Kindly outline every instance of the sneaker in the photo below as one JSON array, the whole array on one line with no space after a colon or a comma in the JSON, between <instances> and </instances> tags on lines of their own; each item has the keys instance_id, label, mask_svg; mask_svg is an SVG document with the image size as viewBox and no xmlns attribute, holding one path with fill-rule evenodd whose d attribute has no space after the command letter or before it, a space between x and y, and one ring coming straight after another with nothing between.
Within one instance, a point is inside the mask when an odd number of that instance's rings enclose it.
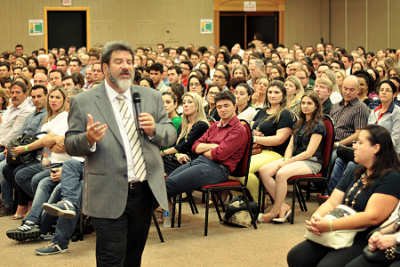
<instances>
[{"instance_id":1,"label":"sneaker","mask_svg":"<svg viewBox=\"0 0 400 267\"><path fill-rule=\"evenodd\" d=\"M43 205L43 209L48 213L51 215L56 216L63 217L71 219L75 217L76 213L75 208L71 202L67 200L63 200L56 203L57 204L45 203Z\"/></svg>"},{"instance_id":2,"label":"sneaker","mask_svg":"<svg viewBox=\"0 0 400 267\"><path fill-rule=\"evenodd\" d=\"M46 241L51 241L54 237L54 233L47 233L45 234L40 234L40 239Z\"/></svg>"},{"instance_id":3,"label":"sneaker","mask_svg":"<svg viewBox=\"0 0 400 267\"><path fill-rule=\"evenodd\" d=\"M44 256L57 254L67 252L67 247L63 248L59 245L54 243L51 243L46 247L39 248L35 250L37 256L38 255Z\"/></svg>"},{"instance_id":4,"label":"sneaker","mask_svg":"<svg viewBox=\"0 0 400 267\"><path fill-rule=\"evenodd\" d=\"M15 229L9 230L6 233L7 237L11 239L19 241L34 240L39 238L40 236L40 229L38 225L33 222L29 221L25 221L22 225Z\"/></svg>"}]
</instances>

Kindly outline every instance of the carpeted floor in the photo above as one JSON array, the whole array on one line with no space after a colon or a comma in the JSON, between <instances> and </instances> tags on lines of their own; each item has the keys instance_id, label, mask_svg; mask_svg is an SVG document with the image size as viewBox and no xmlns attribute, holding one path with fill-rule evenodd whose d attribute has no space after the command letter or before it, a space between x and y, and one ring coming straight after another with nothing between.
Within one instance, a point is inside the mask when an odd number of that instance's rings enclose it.
<instances>
[{"instance_id":1,"label":"carpeted floor","mask_svg":"<svg viewBox=\"0 0 400 267\"><path fill-rule=\"evenodd\" d=\"M203 205L199 204L199 214L195 215L191 214L187 204L183 204L182 228L166 228L160 227L167 242L160 243L155 227L151 227L148 241L143 255L142 266L161 266L165 267L172 266L176 267L183 266L228 266L232 267L241 266L270 266L275 267L286 266L286 254L293 245L303 240L304 228L304 221L318 205L314 202L308 203L309 212L303 214L297 206L294 226L287 223L282 225L268 224L259 224L259 229L248 228L244 229L226 226L219 223L214 209L210 209L209 236L203 237L204 212ZM54 266L61 267L66 266L70 267L95 266L95 234L86 235L84 241L74 242L70 244L68 252L60 255L46 256L38 256L34 255L34 249L46 245L46 242L31 242L21 243L8 239L5 234L6 230L18 226L21 221L14 221L7 217L1 217L0 222L0 267L7 267Z\"/></svg>"}]
</instances>

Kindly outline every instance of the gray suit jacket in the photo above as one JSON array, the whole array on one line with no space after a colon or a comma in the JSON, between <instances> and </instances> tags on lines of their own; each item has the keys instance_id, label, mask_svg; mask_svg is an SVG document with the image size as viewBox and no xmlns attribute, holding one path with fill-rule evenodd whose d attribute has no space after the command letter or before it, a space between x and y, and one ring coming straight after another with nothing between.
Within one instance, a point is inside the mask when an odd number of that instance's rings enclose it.
<instances>
[{"instance_id":1,"label":"gray suit jacket","mask_svg":"<svg viewBox=\"0 0 400 267\"><path fill-rule=\"evenodd\" d=\"M70 109L68 121L69 129L66 134L65 147L68 154L75 156L86 156L83 197L83 213L97 218L117 218L121 216L126 206L128 188L126 156L123 147L123 143L117 123L114 116L111 104L106 94L104 82L98 86L71 99ZM176 131L164 110L160 93L152 89L134 86L130 91L139 93L141 97L141 111L151 113L156 123L156 134L151 141L146 137L140 136L147 173L147 181L157 201L162 208L168 209L163 163L160 155L159 148L173 145L176 139ZM108 129L104 138L96 144L96 151L91 153L86 135L87 114L91 114L95 121L108 124Z\"/></svg>"}]
</instances>

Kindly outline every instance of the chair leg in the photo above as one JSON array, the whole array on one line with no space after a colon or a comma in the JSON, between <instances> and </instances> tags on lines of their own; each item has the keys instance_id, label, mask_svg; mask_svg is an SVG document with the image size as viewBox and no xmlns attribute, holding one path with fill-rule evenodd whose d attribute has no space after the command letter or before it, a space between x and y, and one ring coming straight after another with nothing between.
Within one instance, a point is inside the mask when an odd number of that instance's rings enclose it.
<instances>
[{"instance_id":1,"label":"chair leg","mask_svg":"<svg viewBox=\"0 0 400 267\"><path fill-rule=\"evenodd\" d=\"M193 198L193 197L191 193L187 193L188 202L190 206L192 214L197 214L198 212L198 210Z\"/></svg>"},{"instance_id":2,"label":"chair leg","mask_svg":"<svg viewBox=\"0 0 400 267\"><path fill-rule=\"evenodd\" d=\"M306 213L307 212L307 208L306 201L299 185L297 186L298 188L298 192L301 199L301 201L303 205L303 209Z\"/></svg>"},{"instance_id":3,"label":"chair leg","mask_svg":"<svg viewBox=\"0 0 400 267\"><path fill-rule=\"evenodd\" d=\"M247 195L246 189L243 189L242 192L243 196L246 206L247 210L249 213L251 218L251 222L255 230L256 228L257 230L257 226L256 217L258 216L257 214L253 214L250 208L249 199Z\"/></svg>"},{"instance_id":4,"label":"chair leg","mask_svg":"<svg viewBox=\"0 0 400 267\"><path fill-rule=\"evenodd\" d=\"M178 228L182 227L181 226L182 205L182 194L183 193L179 194L178 212Z\"/></svg>"},{"instance_id":5,"label":"chair leg","mask_svg":"<svg viewBox=\"0 0 400 267\"><path fill-rule=\"evenodd\" d=\"M301 211L304 211L304 208L301 196L300 197L301 192L299 192L299 188L296 182L295 184L294 182L293 187L293 194L295 194L297 198Z\"/></svg>"},{"instance_id":6,"label":"chair leg","mask_svg":"<svg viewBox=\"0 0 400 267\"><path fill-rule=\"evenodd\" d=\"M221 196L221 192L218 192L217 195L217 199L218 197L217 202L218 200L221 206L222 211L225 212L225 208L224 203ZM214 199L213 200L214 202Z\"/></svg>"},{"instance_id":7,"label":"chair leg","mask_svg":"<svg viewBox=\"0 0 400 267\"><path fill-rule=\"evenodd\" d=\"M307 210L306 203L305 199L301 190L302 190L299 183L295 182L296 192L296 193L300 207L303 212L306 212Z\"/></svg>"},{"instance_id":8,"label":"chair leg","mask_svg":"<svg viewBox=\"0 0 400 267\"><path fill-rule=\"evenodd\" d=\"M178 196L174 196L172 199L172 204L171 219L171 228L174 228L175 224L176 210L176 200Z\"/></svg>"},{"instance_id":9,"label":"chair leg","mask_svg":"<svg viewBox=\"0 0 400 267\"><path fill-rule=\"evenodd\" d=\"M221 216L217 200L215 196L215 193L211 192L211 196L213 203L214 201L214 206L215 208L220 222L222 222L222 216Z\"/></svg>"},{"instance_id":10,"label":"chair leg","mask_svg":"<svg viewBox=\"0 0 400 267\"><path fill-rule=\"evenodd\" d=\"M292 212L290 218L291 216L290 221L291 225L292 224L294 223L294 219L295 205L296 193L297 195L296 187L296 183L294 183L293 186L292 201L291 210Z\"/></svg>"},{"instance_id":11,"label":"chair leg","mask_svg":"<svg viewBox=\"0 0 400 267\"><path fill-rule=\"evenodd\" d=\"M204 236L207 236L208 234L208 224L209 208L209 191L205 191L207 192L204 192L205 202L205 219L204 232Z\"/></svg>"},{"instance_id":12,"label":"chair leg","mask_svg":"<svg viewBox=\"0 0 400 267\"><path fill-rule=\"evenodd\" d=\"M265 209L265 190L263 185L261 181L259 181L259 191L258 198L259 212L264 213Z\"/></svg>"},{"instance_id":13,"label":"chair leg","mask_svg":"<svg viewBox=\"0 0 400 267\"><path fill-rule=\"evenodd\" d=\"M160 241L161 242L163 243L164 241L164 239L160 229L160 227L155 214L153 210L152 216L154 225L155 225Z\"/></svg>"}]
</instances>

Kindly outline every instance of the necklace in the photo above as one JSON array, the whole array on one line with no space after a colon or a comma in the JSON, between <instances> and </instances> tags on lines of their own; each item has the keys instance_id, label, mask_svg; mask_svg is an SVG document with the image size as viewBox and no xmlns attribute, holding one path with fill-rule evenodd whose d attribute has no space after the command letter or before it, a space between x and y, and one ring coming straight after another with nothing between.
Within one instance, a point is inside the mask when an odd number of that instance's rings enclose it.
<instances>
[{"instance_id":1,"label":"necklace","mask_svg":"<svg viewBox=\"0 0 400 267\"><path fill-rule=\"evenodd\" d=\"M365 179L366 176L365 173L361 175L360 179L357 180L353 185L346 195L345 201L345 205L349 206L350 197L353 192L356 188L358 188L357 192L354 194L350 207L354 208L357 198L361 192L366 186Z\"/></svg>"}]
</instances>

